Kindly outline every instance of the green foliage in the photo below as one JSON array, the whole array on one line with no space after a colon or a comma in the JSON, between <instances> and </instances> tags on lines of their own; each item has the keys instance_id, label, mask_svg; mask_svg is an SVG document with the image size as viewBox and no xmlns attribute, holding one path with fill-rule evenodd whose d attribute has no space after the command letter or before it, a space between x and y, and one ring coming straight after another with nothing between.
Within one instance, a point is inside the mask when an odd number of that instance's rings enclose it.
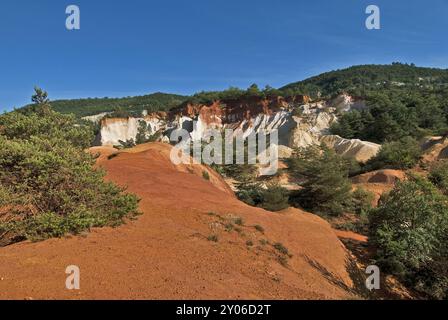
<instances>
[{"instance_id":1,"label":"green foliage","mask_svg":"<svg viewBox=\"0 0 448 320\"><path fill-rule=\"evenodd\" d=\"M79 124L73 116L59 114L51 110L47 105L43 105L4 114L0 116L0 135L11 140L16 139L25 140L29 140L33 137L39 137L43 140L57 139L61 141L65 141L74 147L84 149L90 147L93 137L93 132L92 127Z\"/></svg>"},{"instance_id":2,"label":"green foliage","mask_svg":"<svg viewBox=\"0 0 448 320\"><path fill-rule=\"evenodd\" d=\"M124 140L119 140L119 145L117 146L116 147L120 149L128 149L132 148L136 146L134 139L128 139L130 140L122 141Z\"/></svg>"},{"instance_id":3,"label":"green foliage","mask_svg":"<svg viewBox=\"0 0 448 320\"><path fill-rule=\"evenodd\" d=\"M290 84L280 89L282 91L294 91L309 95L316 98L320 92L323 96L329 97L342 92L348 92L352 94L360 96L363 92L371 90L377 91L382 89L399 88L427 88L434 89L442 87L448 82L448 71L441 69L416 67L415 65L411 64L394 63L391 65L363 65L355 66L345 69L328 72L302 81Z\"/></svg>"},{"instance_id":4,"label":"green foliage","mask_svg":"<svg viewBox=\"0 0 448 320\"><path fill-rule=\"evenodd\" d=\"M347 139L355 138L380 143L397 140L407 136L417 137L419 134L419 124L416 109L407 104L398 96L387 96L382 90L381 93L374 93L367 97L367 101L368 109L359 112L355 110L341 115L338 123L334 124L330 129L333 134L337 134Z\"/></svg>"},{"instance_id":5,"label":"green foliage","mask_svg":"<svg viewBox=\"0 0 448 320\"><path fill-rule=\"evenodd\" d=\"M348 112L344 114L340 117L339 121L333 124L330 129L332 134L341 136L347 139L351 139L360 138L361 134L365 131L367 123L370 122L367 120L368 114L362 114L361 112L354 110L355 111Z\"/></svg>"},{"instance_id":6,"label":"green foliage","mask_svg":"<svg viewBox=\"0 0 448 320\"><path fill-rule=\"evenodd\" d=\"M103 181L105 172L93 169L95 159L84 150L93 139L91 128L79 125L72 116L62 115L51 110L44 92L36 89L36 96L32 98L45 104L22 110L0 115L0 196L0 209L8 207L9 215L0 218L0 243L5 244L26 239L39 240L71 233L79 233L92 227L115 226L121 223L125 217L135 217L138 201L135 196L123 193L124 189Z\"/></svg>"},{"instance_id":7,"label":"green foliage","mask_svg":"<svg viewBox=\"0 0 448 320\"><path fill-rule=\"evenodd\" d=\"M234 219L234 223L239 226L243 226L244 224L244 220L241 218L239 217Z\"/></svg>"},{"instance_id":8,"label":"green foliage","mask_svg":"<svg viewBox=\"0 0 448 320\"><path fill-rule=\"evenodd\" d=\"M254 165L248 164L244 163L246 164L242 164L224 165L220 166L220 170L226 177L233 178L240 181L253 181L256 177L258 170L256 166Z\"/></svg>"},{"instance_id":9,"label":"green foliage","mask_svg":"<svg viewBox=\"0 0 448 320\"><path fill-rule=\"evenodd\" d=\"M238 184L237 187L238 190L236 194L239 199L247 204L251 206L257 206L261 204L263 200L263 194L264 190L260 184L259 183L251 182L244 182Z\"/></svg>"},{"instance_id":10,"label":"green foliage","mask_svg":"<svg viewBox=\"0 0 448 320\"><path fill-rule=\"evenodd\" d=\"M207 237L207 240L213 242L218 242L219 240L218 236L216 235L211 235Z\"/></svg>"},{"instance_id":11,"label":"green foliage","mask_svg":"<svg viewBox=\"0 0 448 320\"><path fill-rule=\"evenodd\" d=\"M60 100L52 102L52 108L57 112L65 114L74 114L77 118L99 114L105 112L119 111L126 112L127 116L132 115L140 115L145 110L149 112L163 111L167 111L179 105L186 100L187 97L173 94L157 93L148 95L122 98L95 98L68 100Z\"/></svg>"},{"instance_id":12,"label":"green foliage","mask_svg":"<svg viewBox=\"0 0 448 320\"><path fill-rule=\"evenodd\" d=\"M264 189L259 183L253 182L245 182L237 185L238 191L236 194L239 199L249 205L261 207L269 211L280 211L289 207L289 192L285 189L280 186L273 184Z\"/></svg>"},{"instance_id":13,"label":"green foliage","mask_svg":"<svg viewBox=\"0 0 448 320\"><path fill-rule=\"evenodd\" d=\"M376 255L377 262L385 271L395 274L402 280L416 289L427 294L433 298L442 299L448 299L448 199L427 180L416 176L410 176L407 181L399 182L392 191L381 199L379 207L375 209L369 214L370 222L370 236L369 241L378 248Z\"/></svg>"},{"instance_id":14,"label":"green foliage","mask_svg":"<svg viewBox=\"0 0 448 320\"><path fill-rule=\"evenodd\" d=\"M418 162L422 153L419 143L414 139L410 137L405 137L398 141L386 143L382 146L378 154L373 158L368 161L364 169L368 171L386 168L393 169L409 169L415 166Z\"/></svg>"},{"instance_id":15,"label":"green foliage","mask_svg":"<svg viewBox=\"0 0 448 320\"><path fill-rule=\"evenodd\" d=\"M289 168L291 175L300 180L302 189L292 193L291 198L292 204L317 213L333 215L338 215L351 206L351 184L348 178L349 171L347 161L333 151L325 147L310 146L309 148L297 150L293 156L289 161Z\"/></svg>"},{"instance_id":16,"label":"green foliage","mask_svg":"<svg viewBox=\"0 0 448 320\"><path fill-rule=\"evenodd\" d=\"M48 93L38 87L35 87L35 93L32 97L31 99L34 104L38 106L42 106L47 105L49 104Z\"/></svg>"},{"instance_id":17,"label":"green foliage","mask_svg":"<svg viewBox=\"0 0 448 320\"><path fill-rule=\"evenodd\" d=\"M289 191L284 188L278 185L271 185L266 189L261 192L262 200L259 206L266 210L275 212L283 210L289 207Z\"/></svg>"},{"instance_id":18,"label":"green foliage","mask_svg":"<svg viewBox=\"0 0 448 320\"><path fill-rule=\"evenodd\" d=\"M443 160L436 163L431 167L429 175L429 180L435 185L446 195L448 195L448 160Z\"/></svg>"},{"instance_id":19,"label":"green foliage","mask_svg":"<svg viewBox=\"0 0 448 320\"><path fill-rule=\"evenodd\" d=\"M365 100L368 108L361 111L353 111L340 115L339 122L332 125L331 132L348 139L356 138L379 143L398 140L407 136L418 138L425 134L430 135L444 134L448 128L448 110L447 106L448 92L448 71L440 69L421 68L406 64L395 63L391 65L369 65L355 66L347 69L334 71L322 74L297 83L291 84L279 90L285 93L298 93L310 95L316 98L321 97L330 98L341 93L347 93Z\"/></svg>"},{"instance_id":20,"label":"green foliage","mask_svg":"<svg viewBox=\"0 0 448 320\"><path fill-rule=\"evenodd\" d=\"M287 255L289 255L289 250L281 243L275 243L273 246L274 248L282 254Z\"/></svg>"},{"instance_id":21,"label":"green foliage","mask_svg":"<svg viewBox=\"0 0 448 320\"><path fill-rule=\"evenodd\" d=\"M208 181L210 180L210 175L207 171L203 171L202 174L203 178Z\"/></svg>"},{"instance_id":22,"label":"green foliage","mask_svg":"<svg viewBox=\"0 0 448 320\"><path fill-rule=\"evenodd\" d=\"M195 94L191 97L186 100L191 103L202 104L210 104L216 101L226 101L239 99L256 98L265 98L271 96L277 96L282 95L282 92L269 86L267 86L262 90L259 89L258 85L252 84L247 90L243 90L235 87L230 87L229 89L221 91L205 91L199 92Z\"/></svg>"},{"instance_id":23,"label":"green foliage","mask_svg":"<svg viewBox=\"0 0 448 320\"><path fill-rule=\"evenodd\" d=\"M358 215L362 215L366 213L372 208L372 204L375 198L375 195L371 192L359 187L352 193L352 211Z\"/></svg>"},{"instance_id":24,"label":"green foliage","mask_svg":"<svg viewBox=\"0 0 448 320\"><path fill-rule=\"evenodd\" d=\"M142 144L146 142L147 142L149 132L147 132L151 129L149 128L146 122L141 120L140 122L139 120L139 126L137 131L136 140L136 144Z\"/></svg>"}]
</instances>

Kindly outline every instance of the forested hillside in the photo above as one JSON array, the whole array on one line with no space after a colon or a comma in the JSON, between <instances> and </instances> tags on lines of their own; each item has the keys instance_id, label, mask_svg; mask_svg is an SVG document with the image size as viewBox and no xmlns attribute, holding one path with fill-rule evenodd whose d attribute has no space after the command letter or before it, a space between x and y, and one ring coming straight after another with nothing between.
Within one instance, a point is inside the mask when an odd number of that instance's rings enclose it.
<instances>
[{"instance_id":1,"label":"forested hillside","mask_svg":"<svg viewBox=\"0 0 448 320\"><path fill-rule=\"evenodd\" d=\"M414 88L431 90L447 88L448 84L448 70L444 69L417 67L412 64L394 63L390 65L366 65L354 66L346 69L327 72L305 80L289 84L281 88L283 92L287 93L292 91L297 92L315 97L319 95L324 96L329 96L343 92L347 92L353 95L363 95L372 90L387 90L391 88L398 87Z\"/></svg>"},{"instance_id":2,"label":"forested hillside","mask_svg":"<svg viewBox=\"0 0 448 320\"><path fill-rule=\"evenodd\" d=\"M99 114L104 112L108 112L120 110L126 110L127 112L139 114L144 110L151 112L154 111L166 111L182 103L186 98L185 96L161 93L155 93L147 95L121 98L92 98L68 100L61 100L53 101L52 104L53 110L65 114L73 114L78 117L82 117Z\"/></svg>"}]
</instances>

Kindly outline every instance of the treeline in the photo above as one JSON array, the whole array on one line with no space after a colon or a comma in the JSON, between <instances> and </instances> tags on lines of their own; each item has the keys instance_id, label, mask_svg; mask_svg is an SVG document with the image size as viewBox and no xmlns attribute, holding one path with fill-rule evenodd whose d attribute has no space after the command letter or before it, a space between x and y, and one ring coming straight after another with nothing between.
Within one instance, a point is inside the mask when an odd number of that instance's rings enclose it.
<instances>
[{"instance_id":1,"label":"treeline","mask_svg":"<svg viewBox=\"0 0 448 320\"><path fill-rule=\"evenodd\" d=\"M245 90L235 87L231 87L225 90L221 91L203 91L195 94L186 100L188 102L198 104L209 104L215 101L222 100L232 100L237 99L252 98L256 97L261 98L265 98L271 96L278 96L283 94L283 92L268 85L263 89L260 89L257 84L253 84Z\"/></svg>"},{"instance_id":2,"label":"treeline","mask_svg":"<svg viewBox=\"0 0 448 320\"><path fill-rule=\"evenodd\" d=\"M127 112L130 114L136 114L140 115L145 109L149 112L166 111L181 104L187 97L173 94L157 93L153 94L133 97L117 98L95 98L68 100L60 100L52 102L52 107L54 111L65 114L73 114L77 117L82 117L99 114L105 112L111 112L118 111Z\"/></svg>"},{"instance_id":3,"label":"treeline","mask_svg":"<svg viewBox=\"0 0 448 320\"><path fill-rule=\"evenodd\" d=\"M361 96L368 90L378 90L396 87L438 89L446 87L448 83L448 70L432 68L427 68L417 67L413 64L405 64L397 62L390 65L365 65L355 66L345 69L328 72L302 81L290 84L279 90L286 91L291 90L315 97L319 96L328 97L344 92Z\"/></svg>"},{"instance_id":4,"label":"treeline","mask_svg":"<svg viewBox=\"0 0 448 320\"><path fill-rule=\"evenodd\" d=\"M348 139L356 138L379 143L398 140L409 136L418 139L424 136L445 134L448 130L448 88L436 90L422 89L418 90L414 90L406 88L393 88L388 90L368 91L365 96L368 108L366 110L349 112L341 115L338 123L334 124L331 130L333 134L336 134Z\"/></svg>"}]
</instances>

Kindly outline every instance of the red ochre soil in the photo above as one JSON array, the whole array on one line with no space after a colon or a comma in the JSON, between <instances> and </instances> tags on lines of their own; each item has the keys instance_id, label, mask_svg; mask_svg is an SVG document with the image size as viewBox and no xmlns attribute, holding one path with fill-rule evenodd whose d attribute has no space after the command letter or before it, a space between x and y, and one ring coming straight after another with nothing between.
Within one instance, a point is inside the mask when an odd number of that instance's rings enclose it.
<instances>
[{"instance_id":1,"label":"red ochre soil","mask_svg":"<svg viewBox=\"0 0 448 320\"><path fill-rule=\"evenodd\" d=\"M148 144L120 153L109 160L108 155L118 152L112 148L95 148L90 151L103 153L97 163L107 170L107 179L127 187L141 198L140 209L143 214L138 219L114 229L110 228L95 229L84 235L35 243L25 242L0 249L0 299L353 299L352 282L347 268L349 256L345 248L327 222L314 215L294 209L273 213L248 206L237 200L220 176L207 167L182 165L176 168L169 160L170 145ZM66 268L70 265L78 265L81 271L80 291L70 291L65 288ZM281 254L270 244L283 243L292 256L283 266L277 257ZM234 226L242 230L227 232L222 225L238 217L244 220L243 226ZM210 181L204 180L202 173L205 169L210 172ZM212 235L218 235L218 242L207 240ZM255 225L263 226L264 233L254 229ZM260 244L261 239L269 240L269 244Z\"/></svg>"}]
</instances>

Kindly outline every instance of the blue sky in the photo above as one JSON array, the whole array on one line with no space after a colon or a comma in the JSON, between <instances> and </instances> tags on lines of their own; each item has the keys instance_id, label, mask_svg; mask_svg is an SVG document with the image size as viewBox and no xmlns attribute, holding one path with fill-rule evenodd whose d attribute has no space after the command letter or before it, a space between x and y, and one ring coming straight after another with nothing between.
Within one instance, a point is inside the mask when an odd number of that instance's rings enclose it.
<instances>
[{"instance_id":1,"label":"blue sky","mask_svg":"<svg viewBox=\"0 0 448 320\"><path fill-rule=\"evenodd\" d=\"M61 0L1 0L0 5L0 111L28 103L35 85L39 85L49 92L51 99L89 97L115 97L144 94L159 91L188 94L203 90L225 89L230 86L247 87L253 83L278 87L322 72L357 64L388 63L395 61L412 62L418 65L448 68L448 1L444 0L368 0L193 0L130 0L126 1L86 0L65 1ZM81 12L81 31L68 31L65 27L65 8L71 4L79 5ZM365 28L365 9L370 4L378 5L381 10L382 29L370 31Z\"/></svg>"}]
</instances>

